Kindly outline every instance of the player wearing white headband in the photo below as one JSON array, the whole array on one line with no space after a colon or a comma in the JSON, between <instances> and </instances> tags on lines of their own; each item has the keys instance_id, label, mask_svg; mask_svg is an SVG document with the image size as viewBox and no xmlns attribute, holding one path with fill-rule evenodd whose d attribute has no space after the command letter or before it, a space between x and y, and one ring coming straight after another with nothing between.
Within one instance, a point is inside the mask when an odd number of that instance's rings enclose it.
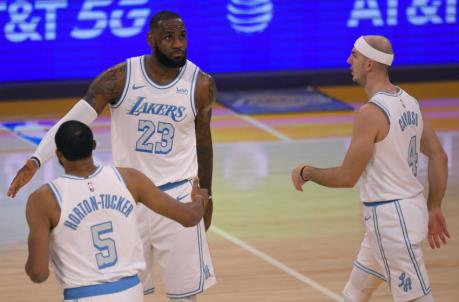
<instances>
[{"instance_id":1,"label":"player wearing white headband","mask_svg":"<svg viewBox=\"0 0 459 302\"><path fill-rule=\"evenodd\" d=\"M351 143L341 166L323 169L301 164L293 169L292 178L295 188L301 192L306 181L311 181L327 187L353 187L360 178L360 197L363 203L363 222L365 226L365 234L351 274L343 292L343 302L358 302L369 301L373 293L382 282L387 282L395 301L434 302L420 245L427 235L431 249L439 248L450 237L441 208L441 203L446 190L447 176L447 157L431 125L423 117L417 100L398 87L392 84L389 78L388 69L393 60L393 53L391 44L387 38L380 36L366 36L358 38L347 61L351 66L353 81L363 86L370 100L360 108L355 118ZM428 171L429 192L427 202L423 194L423 186L418 179L418 155L420 151L429 158Z\"/></svg>"}]
</instances>

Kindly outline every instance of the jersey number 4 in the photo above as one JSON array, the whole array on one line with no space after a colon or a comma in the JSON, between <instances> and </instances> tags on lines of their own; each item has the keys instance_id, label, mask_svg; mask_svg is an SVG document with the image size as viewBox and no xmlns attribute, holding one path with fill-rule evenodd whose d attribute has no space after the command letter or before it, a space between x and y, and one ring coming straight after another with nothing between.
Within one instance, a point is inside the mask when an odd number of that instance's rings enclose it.
<instances>
[{"instance_id":1,"label":"jersey number 4","mask_svg":"<svg viewBox=\"0 0 459 302\"><path fill-rule=\"evenodd\" d=\"M138 131L142 133L136 144L136 151L159 154L168 154L172 149L173 145L173 141L175 130L174 126L172 124L164 122L158 122L157 127L153 122L149 120L139 120L138 127ZM161 137L159 141L153 142L149 141L155 132L161 134Z\"/></svg>"},{"instance_id":2,"label":"jersey number 4","mask_svg":"<svg viewBox=\"0 0 459 302\"><path fill-rule=\"evenodd\" d=\"M94 246L99 252L95 254L97 265L99 269L103 269L115 265L117 261L117 253L116 248L115 241L107 236L103 236L107 238L102 238L102 235L114 232L113 231L112 222L108 221L103 223L91 226L91 232Z\"/></svg>"},{"instance_id":3,"label":"jersey number 4","mask_svg":"<svg viewBox=\"0 0 459 302\"><path fill-rule=\"evenodd\" d=\"M416 136L412 136L410 142L408 150L408 163L411 168L412 172L414 176L417 176L417 171L418 155L416 145Z\"/></svg>"}]
</instances>

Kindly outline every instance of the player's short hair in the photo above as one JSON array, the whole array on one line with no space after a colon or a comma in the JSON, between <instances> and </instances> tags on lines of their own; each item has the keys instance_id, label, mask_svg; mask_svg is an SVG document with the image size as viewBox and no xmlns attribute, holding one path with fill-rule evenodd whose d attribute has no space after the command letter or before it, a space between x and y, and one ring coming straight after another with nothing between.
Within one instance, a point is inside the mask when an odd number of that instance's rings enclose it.
<instances>
[{"instance_id":1,"label":"player's short hair","mask_svg":"<svg viewBox=\"0 0 459 302\"><path fill-rule=\"evenodd\" d=\"M160 21L174 19L181 19L180 15L177 14L177 13L170 11L165 10L161 11L152 16L150 20L150 30L153 30L158 25Z\"/></svg>"},{"instance_id":2,"label":"player's short hair","mask_svg":"<svg viewBox=\"0 0 459 302\"><path fill-rule=\"evenodd\" d=\"M93 145L93 134L90 128L85 124L81 122L75 120L71 120L65 122L61 124L56 133L55 138L55 143L57 148L63 155L66 159L70 161L74 161L90 157L92 155Z\"/></svg>"}]
</instances>

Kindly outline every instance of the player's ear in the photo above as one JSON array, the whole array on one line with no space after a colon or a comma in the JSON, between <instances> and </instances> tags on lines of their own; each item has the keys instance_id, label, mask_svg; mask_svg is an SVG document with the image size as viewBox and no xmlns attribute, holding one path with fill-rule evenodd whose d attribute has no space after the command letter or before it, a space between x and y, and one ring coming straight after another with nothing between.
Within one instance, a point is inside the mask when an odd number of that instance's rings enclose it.
<instances>
[{"instance_id":1,"label":"player's ear","mask_svg":"<svg viewBox=\"0 0 459 302\"><path fill-rule=\"evenodd\" d=\"M64 157L62 153L62 152L57 149L56 148L55 153L59 161L61 162Z\"/></svg>"},{"instance_id":2,"label":"player's ear","mask_svg":"<svg viewBox=\"0 0 459 302\"><path fill-rule=\"evenodd\" d=\"M95 150L97 145L95 140L93 140L92 149L93 150Z\"/></svg>"},{"instance_id":3,"label":"player's ear","mask_svg":"<svg viewBox=\"0 0 459 302\"><path fill-rule=\"evenodd\" d=\"M155 44L155 39L154 34L152 30L150 30L147 35L147 41L151 48L153 49Z\"/></svg>"},{"instance_id":4,"label":"player's ear","mask_svg":"<svg viewBox=\"0 0 459 302\"><path fill-rule=\"evenodd\" d=\"M376 62L370 59L367 59L366 67L368 68L365 68L369 71L374 69L376 64L377 64Z\"/></svg>"}]
</instances>

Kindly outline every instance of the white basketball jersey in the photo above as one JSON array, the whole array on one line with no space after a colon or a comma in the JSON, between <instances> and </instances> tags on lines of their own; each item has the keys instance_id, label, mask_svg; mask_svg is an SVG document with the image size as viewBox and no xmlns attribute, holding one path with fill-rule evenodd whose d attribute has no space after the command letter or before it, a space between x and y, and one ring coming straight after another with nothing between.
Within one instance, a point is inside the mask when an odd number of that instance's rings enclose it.
<instances>
[{"instance_id":1,"label":"white basketball jersey","mask_svg":"<svg viewBox=\"0 0 459 302\"><path fill-rule=\"evenodd\" d=\"M153 82L146 73L145 56L129 58L127 62L126 82L122 97L117 103L111 105L112 154L115 165L119 166L136 168L146 174L157 186L197 176L197 160L195 126L195 117L196 113L194 97L199 68L189 60L180 70L177 77L170 83L162 86Z\"/></svg>"},{"instance_id":2,"label":"white basketball jersey","mask_svg":"<svg viewBox=\"0 0 459 302\"><path fill-rule=\"evenodd\" d=\"M416 196L423 191L423 186L417 178L418 170L418 158L420 151L420 144L423 128L423 121L419 105L416 99L406 93L406 92L399 88L395 94L391 94L384 92L378 92L369 101L377 106L384 111L390 123L389 131L386 137L381 141L375 144L375 148L372 156L360 179L360 196L362 201L367 202L374 202L408 198Z\"/></svg>"},{"instance_id":3,"label":"white basketball jersey","mask_svg":"<svg viewBox=\"0 0 459 302\"><path fill-rule=\"evenodd\" d=\"M51 231L50 246L51 264L58 280L64 289L115 281L121 278L135 275L146 267L143 257L142 242L138 233L136 216L135 212L136 204L119 173L115 168L99 166L95 172L87 178L82 178L70 175L64 175L49 183L61 210L60 218L56 227Z\"/></svg>"}]
</instances>

